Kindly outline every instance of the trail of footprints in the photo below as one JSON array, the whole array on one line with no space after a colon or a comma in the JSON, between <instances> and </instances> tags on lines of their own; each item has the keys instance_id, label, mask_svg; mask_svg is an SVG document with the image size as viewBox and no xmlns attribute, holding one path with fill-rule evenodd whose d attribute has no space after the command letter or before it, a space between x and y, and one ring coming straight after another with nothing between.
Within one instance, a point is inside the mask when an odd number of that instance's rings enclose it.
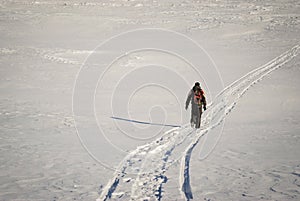
<instances>
[{"instance_id":1,"label":"trail of footprints","mask_svg":"<svg viewBox=\"0 0 300 201\"><path fill-rule=\"evenodd\" d=\"M203 120L202 129L198 131L193 130L187 125L168 131L160 138L148 144L139 147L135 150L129 153L121 163L118 169L115 173L113 177L103 190L99 200L106 200L110 199L125 200L131 199L132 200L161 200L163 196L162 189L167 180L165 173L168 169L168 165L176 160L172 154L175 149L183 150L181 158L182 162L181 171L182 182L180 185L187 200L193 197L190 181L189 165L191 156L193 149L204 135L217 126L223 121L226 115L230 113L244 93L254 84L273 71L282 66L293 58L298 55L300 47L297 44L296 46L262 66L250 72L246 75L237 80L223 90L216 98L214 102L209 105L209 110ZM188 146L183 148L181 145L187 142Z\"/></svg>"}]
</instances>

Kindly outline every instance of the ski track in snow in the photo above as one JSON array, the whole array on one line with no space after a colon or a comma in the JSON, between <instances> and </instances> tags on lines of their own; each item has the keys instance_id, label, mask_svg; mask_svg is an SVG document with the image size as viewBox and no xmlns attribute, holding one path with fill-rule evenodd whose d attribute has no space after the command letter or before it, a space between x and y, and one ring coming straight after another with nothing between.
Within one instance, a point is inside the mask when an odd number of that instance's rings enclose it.
<instances>
[{"instance_id":1,"label":"ski track in snow","mask_svg":"<svg viewBox=\"0 0 300 201\"><path fill-rule=\"evenodd\" d=\"M246 91L253 85L259 81L264 77L285 64L298 55L300 46L296 45L291 49L285 52L264 65L255 69L231 84L218 94L214 100L208 107L209 108L202 119L200 130L191 129L189 125L185 125L180 128L171 129L158 139L145 145L139 147L127 155L120 164L113 177L104 188L98 200L118 199L119 200L125 199L138 200L161 200L163 191L162 189L163 185L168 179L165 174L169 165L177 162L178 157L174 152L181 154L180 178L179 183L181 187L181 194L188 200L193 199L192 189L190 182L190 161L193 150L204 135L222 123L225 118L232 110ZM132 174L134 178L126 177Z\"/></svg>"}]
</instances>

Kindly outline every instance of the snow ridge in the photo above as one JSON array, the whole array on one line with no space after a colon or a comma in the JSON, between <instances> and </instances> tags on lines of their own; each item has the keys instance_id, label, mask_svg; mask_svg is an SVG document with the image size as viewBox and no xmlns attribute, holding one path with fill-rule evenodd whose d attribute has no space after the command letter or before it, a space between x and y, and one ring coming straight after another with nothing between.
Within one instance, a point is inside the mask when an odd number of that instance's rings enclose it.
<instances>
[{"instance_id":1,"label":"snow ridge","mask_svg":"<svg viewBox=\"0 0 300 201\"><path fill-rule=\"evenodd\" d=\"M176 160L171 155L175 148L179 148L182 143L190 136L195 133L195 130L190 128L185 128L186 132L181 131L183 135L178 132L172 132L176 135L171 135L165 138L164 142L160 143L158 147L148 153L142 165L140 173L138 174L132 187L131 195L131 199L134 200L149 199L155 196L157 200L161 200L162 196L162 185L167 182L167 178L165 175L166 169L167 171L169 165Z\"/></svg>"},{"instance_id":2,"label":"snow ridge","mask_svg":"<svg viewBox=\"0 0 300 201\"><path fill-rule=\"evenodd\" d=\"M180 129L178 128L171 129L158 139L148 144L139 147L127 155L124 160L120 163L119 167L115 172L114 176L104 188L98 200L106 200L115 197L115 195L123 195L117 198L126 197L130 196L131 200L141 200L139 199L148 200L154 197L158 200L160 200L162 196L162 184L166 182L167 178L164 173L165 173L169 165L177 159L172 158L172 152L181 145L188 138L196 132L195 129L189 128L186 126ZM124 177L129 175L135 177L134 179Z\"/></svg>"},{"instance_id":3,"label":"snow ridge","mask_svg":"<svg viewBox=\"0 0 300 201\"><path fill-rule=\"evenodd\" d=\"M234 82L218 94L213 102L209 105L206 113L201 122L201 130L193 130L189 125L185 125L179 128L174 128L165 133L163 136L150 143L139 147L128 154L120 164L115 172L113 177L104 188L98 200L106 200L110 199L125 200L161 200L163 195L163 184L167 182L166 172L171 164L175 163L181 158L180 176L179 183L181 187L180 191L187 200L193 199L192 189L190 182L190 161L193 150L203 136L223 122L226 116L230 113L244 93L253 85L259 81L264 77L282 66L293 58L298 55L300 46L296 45L291 49L270 61L266 64L250 72ZM124 177L129 175L135 178Z\"/></svg>"}]
</instances>

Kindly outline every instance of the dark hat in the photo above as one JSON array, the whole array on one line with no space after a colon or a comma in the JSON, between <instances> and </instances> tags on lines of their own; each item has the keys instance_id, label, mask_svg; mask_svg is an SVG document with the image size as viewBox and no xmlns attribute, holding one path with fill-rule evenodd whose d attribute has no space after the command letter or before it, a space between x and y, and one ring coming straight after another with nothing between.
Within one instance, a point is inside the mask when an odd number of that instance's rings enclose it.
<instances>
[{"instance_id":1,"label":"dark hat","mask_svg":"<svg viewBox=\"0 0 300 201\"><path fill-rule=\"evenodd\" d=\"M199 86L200 88L200 83L199 82L195 82L195 86Z\"/></svg>"}]
</instances>

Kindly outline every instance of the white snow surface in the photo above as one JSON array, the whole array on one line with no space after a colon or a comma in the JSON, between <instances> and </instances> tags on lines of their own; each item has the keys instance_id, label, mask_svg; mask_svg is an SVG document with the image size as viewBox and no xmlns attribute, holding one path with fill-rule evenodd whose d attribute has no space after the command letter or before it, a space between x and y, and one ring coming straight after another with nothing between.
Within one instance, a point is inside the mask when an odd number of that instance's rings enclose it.
<instances>
[{"instance_id":1,"label":"white snow surface","mask_svg":"<svg viewBox=\"0 0 300 201\"><path fill-rule=\"evenodd\" d=\"M0 72L0 120L0 200L165 200L300 200L300 121L299 60L300 2L295 0L237 1L210 0L198 1L103 0L99 1L2 0L0 4ZM104 141L96 142L100 145L91 149L103 157L104 165L91 156L78 137L75 119L72 112L72 94L77 74L87 58L100 43L111 37L126 31L143 28L160 28L178 32L192 38L205 49L215 63L224 82L224 89L219 91L209 91L210 86L203 85L208 97L208 110L203 113L201 130L193 130L188 124L190 111L183 108L186 95L196 80L182 61L160 53L151 51L131 53L114 64L122 68L109 71L103 85L107 91L98 91L101 98L96 113L107 138L117 149L108 150ZM188 78L188 85L179 85L175 80L171 80L178 91L178 104L172 95L161 88L144 88L136 93L126 110L134 119L158 123L181 124L180 128L150 126L112 120L109 115L110 103L106 101L112 83L117 83L126 71L139 65L146 64L154 60ZM85 132L95 132L90 126L91 119L82 117L86 122ZM131 91L125 85L120 93L120 100ZM133 136L124 136L120 127ZM157 75L168 79L169 74ZM105 69L104 65L98 64L98 68ZM202 66L196 66L200 72Z\"/></svg>"}]
</instances>

